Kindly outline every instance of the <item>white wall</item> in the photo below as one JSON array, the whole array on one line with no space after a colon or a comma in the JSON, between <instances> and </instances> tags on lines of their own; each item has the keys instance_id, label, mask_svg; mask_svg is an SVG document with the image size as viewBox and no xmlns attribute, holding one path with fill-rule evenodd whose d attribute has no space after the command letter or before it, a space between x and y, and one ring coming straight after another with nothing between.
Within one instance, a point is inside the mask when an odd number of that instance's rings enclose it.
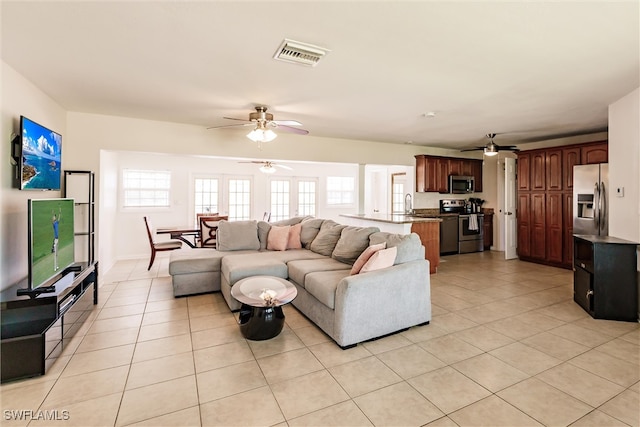
<instances>
[{"instance_id":1,"label":"white wall","mask_svg":"<svg viewBox=\"0 0 640 427\"><path fill-rule=\"evenodd\" d=\"M1 61L1 99L2 111L0 123L0 131L2 147L0 151L1 171L1 182L0 186L2 218L0 225L0 288L4 289L26 277L28 273L27 222L27 199L61 197L61 191L23 191L13 187L12 175L14 170L10 147L13 132L19 133L19 118L23 115L63 135L62 142L62 163L64 169L71 150L64 136L66 132L66 111L57 103L5 63Z\"/></svg>"},{"instance_id":2,"label":"white wall","mask_svg":"<svg viewBox=\"0 0 640 427\"><path fill-rule=\"evenodd\" d=\"M149 252L148 242L142 218L146 215L150 216L155 227L170 226L194 225L195 213L193 207L193 179L197 176L214 175L222 179L233 175L251 178L253 191L253 202L251 212L252 219L261 220L264 212L269 210L269 183L271 179L286 178L318 178L318 188L319 200L317 216L340 221L340 213L357 213L358 202L348 207L332 207L325 204L326 176L350 176L355 178L357 184L358 172L358 164L318 163L283 161L278 163L292 168L292 170L279 169L276 173L269 175L261 173L258 165L250 163L238 163L243 159L216 158L212 157L153 153L125 152L108 152L109 164L102 162L101 174L118 179L122 176L122 169L129 168L163 170L170 171L172 181L171 206L167 208L147 208L141 209L123 208L119 193L109 191L109 204L115 203L115 209L109 208L111 231L103 230L111 242L102 241L101 248L113 247L114 251L100 255L106 266L118 259L134 258L148 256ZM218 211L222 214L228 214L223 208ZM105 212L103 208L100 216L105 217ZM158 240L162 240L164 236L159 236Z\"/></svg>"},{"instance_id":3,"label":"white wall","mask_svg":"<svg viewBox=\"0 0 640 427\"><path fill-rule=\"evenodd\" d=\"M609 184L610 204L609 235L633 241L640 242L640 117L640 87L609 106ZM616 197L614 194L617 187L624 187L624 197Z\"/></svg>"}]
</instances>

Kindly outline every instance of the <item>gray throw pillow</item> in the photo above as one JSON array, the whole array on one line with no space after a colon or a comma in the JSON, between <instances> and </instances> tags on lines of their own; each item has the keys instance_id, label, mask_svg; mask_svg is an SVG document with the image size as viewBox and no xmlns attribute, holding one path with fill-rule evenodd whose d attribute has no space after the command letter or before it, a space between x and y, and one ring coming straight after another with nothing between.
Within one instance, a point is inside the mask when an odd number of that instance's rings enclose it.
<instances>
[{"instance_id":1,"label":"gray throw pillow","mask_svg":"<svg viewBox=\"0 0 640 427\"><path fill-rule=\"evenodd\" d=\"M375 232L380 232L379 228L375 227L366 227L347 226L342 231L339 239L331 256L337 260L346 263L353 264L360 255L369 245L369 236Z\"/></svg>"},{"instance_id":2,"label":"gray throw pillow","mask_svg":"<svg viewBox=\"0 0 640 427\"><path fill-rule=\"evenodd\" d=\"M257 224L258 239L259 239L260 246L260 250L266 250L268 234L270 230L272 225L270 223L263 221L259 221Z\"/></svg>"},{"instance_id":3,"label":"gray throw pillow","mask_svg":"<svg viewBox=\"0 0 640 427\"><path fill-rule=\"evenodd\" d=\"M424 259L424 252L422 249L422 244L419 237L415 232L407 235L382 232L378 232L370 235L369 239L371 245L387 242L386 248L397 247L397 253L394 265L401 264L406 262L420 259Z\"/></svg>"},{"instance_id":4,"label":"gray throw pillow","mask_svg":"<svg viewBox=\"0 0 640 427\"><path fill-rule=\"evenodd\" d=\"M222 251L249 250L258 250L260 247L260 242L258 238L258 229L256 220L244 221L229 221L223 220L218 223L217 238L217 250Z\"/></svg>"},{"instance_id":5,"label":"gray throw pillow","mask_svg":"<svg viewBox=\"0 0 640 427\"><path fill-rule=\"evenodd\" d=\"M339 224L331 220L325 220L322 224L317 236L315 238L311 243L310 250L319 254L327 256L331 256L336 244L340 237L342 230L347 226L345 225Z\"/></svg>"},{"instance_id":6,"label":"gray throw pillow","mask_svg":"<svg viewBox=\"0 0 640 427\"><path fill-rule=\"evenodd\" d=\"M320 219L310 218L302 221L301 232L301 243L305 249L310 249L311 242L315 239L319 232L324 219Z\"/></svg>"}]
</instances>

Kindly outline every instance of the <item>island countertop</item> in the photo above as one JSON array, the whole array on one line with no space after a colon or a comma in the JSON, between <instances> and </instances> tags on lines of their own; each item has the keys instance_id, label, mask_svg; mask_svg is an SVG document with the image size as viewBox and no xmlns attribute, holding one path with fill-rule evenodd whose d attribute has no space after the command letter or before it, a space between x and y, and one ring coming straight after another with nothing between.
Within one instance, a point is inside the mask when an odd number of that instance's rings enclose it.
<instances>
[{"instance_id":1,"label":"island countertop","mask_svg":"<svg viewBox=\"0 0 640 427\"><path fill-rule=\"evenodd\" d=\"M442 218L428 217L421 217L412 215L398 214L341 214L342 217L373 221L395 224L409 224L421 222L441 222Z\"/></svg>"}]
</instances>

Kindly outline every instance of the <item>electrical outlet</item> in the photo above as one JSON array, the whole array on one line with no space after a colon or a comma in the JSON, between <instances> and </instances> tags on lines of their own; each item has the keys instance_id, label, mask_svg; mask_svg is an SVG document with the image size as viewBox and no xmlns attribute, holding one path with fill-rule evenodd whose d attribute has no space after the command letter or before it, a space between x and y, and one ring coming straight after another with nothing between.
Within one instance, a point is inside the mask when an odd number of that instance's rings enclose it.
<instances>
[{"instance_id":1,"label":"electrical outlet","mask_svg":"<svg viewBox=\"0 0 640 427\"><path fill-rule=\"evenodd\" d=\"M617 187L615 192L617 197L624 197L624 187Z\"/></svg>"}]
</instances>

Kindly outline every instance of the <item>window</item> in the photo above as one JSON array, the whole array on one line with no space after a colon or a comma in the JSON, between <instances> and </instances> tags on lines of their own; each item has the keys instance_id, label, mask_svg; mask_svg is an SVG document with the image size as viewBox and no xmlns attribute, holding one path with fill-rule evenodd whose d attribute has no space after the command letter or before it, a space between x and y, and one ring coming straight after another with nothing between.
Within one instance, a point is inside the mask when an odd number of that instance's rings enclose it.
<instances>
[{"instance_id":1,"label":"window","mask_svg":"<svg viewBox=\"0 0 640 427\"><path fill-rule=\"evenodd\" d=\"M270 199L271 221L278 221L290 218L290 180L270 180Z\"/></svg>"},{"instance_id":2,"label":"window","mask_svg":"<svg viewBox=\"0 0 640 427\"><path fill-rule=\"evenodd\" d=\"M136 170L126 169L123 172L123 205L125 208L134 207L169 207L171 178L171 173L168 171Z\"/></svg>"},{"instance_id":3,"label":"window","mask_svg":"<svg viewBox=\"0 0 640 427\"><path fill-rule=\"evenodd\" d=\"M195 178L195 213L200 214L219 213L219 182L218 178Z\"/></svg>"},{"instance_id":4,"label":"window","mask_svg":"<svg viewBox=\"0 0 640 427\"><path fill-rule=\"evenodd\" d=\"M300 216L316 216L316 201L317 197L316 192L316 181L298 181L298 193L297 214Z\"/></svg>"},{"instance_id":5,"label":"window","mask_svg":"<svg viewBox=\"0 0 640 427\"><path fill-rule=\"evenodd\" d=\"M228 189L229 211L228 215L230 221L237 220L249 220L251 212L251 179L228 179Z\"/></svg>"},{"instance_id":6,"label":"window","mask_svg":"<svg viewBox=\"0 0 640 427\"><path fill-rule=\"evenodd\" d=\"M327 205L347 205L355 203L355 181L354 177L327 177Z\"/></svg>"},{"instance_id":7,"label":"window","mask_svg":"<svg viewBox=\"0 0 640 427\"><path fill-rule=\"evenodd\" d=\"M391 175L392 187L391 203L392 207L392 213L404 213L405 209L405 191L406 173L395 173Z\"/></svg>"}]
</instances>

